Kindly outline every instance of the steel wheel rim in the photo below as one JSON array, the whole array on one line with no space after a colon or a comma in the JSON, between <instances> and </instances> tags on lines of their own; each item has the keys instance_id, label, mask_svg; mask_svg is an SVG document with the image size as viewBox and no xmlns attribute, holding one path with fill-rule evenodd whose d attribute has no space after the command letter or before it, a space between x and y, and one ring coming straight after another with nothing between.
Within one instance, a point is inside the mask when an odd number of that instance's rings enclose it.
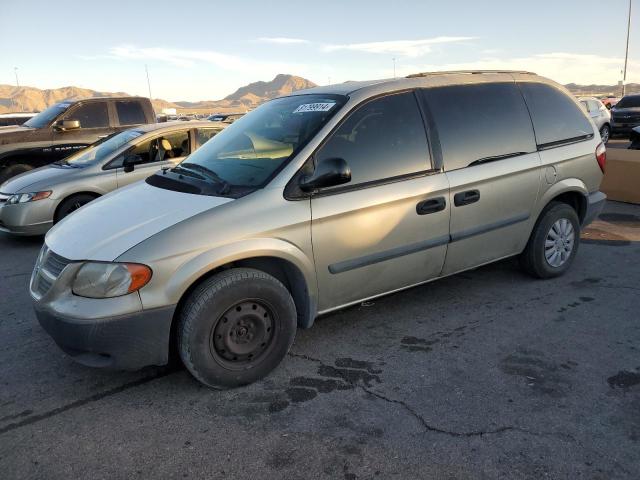
<instances>
[{"instance_id":1,"label":"steel wheel rim","mask_svg":"<svg viewBox=\"0 0 640 480\"><path fill-rule=\"evenodd\" d=\"M575 243L575 231L571 221L565 218L560 218L551 227L545 239L544 255L547 262L550 266L556 268L560 267L566 263L570 257L573 251Z\"/></svg>"},{"instance_id":2,"label":"steel wheel rim","mask_svg":"<svg viewBox=\"0 0 640 480\"><path fill-rule=\"evenodd\" d=\"M272 308L265 302L255 299L249 299L237 303L228 309L220 316L212 330L210 345L211 351L216 360L224 366L231 369L243 369L264 357L272 345L275 332L275 318Z\"/></svg>"}]
</instances>

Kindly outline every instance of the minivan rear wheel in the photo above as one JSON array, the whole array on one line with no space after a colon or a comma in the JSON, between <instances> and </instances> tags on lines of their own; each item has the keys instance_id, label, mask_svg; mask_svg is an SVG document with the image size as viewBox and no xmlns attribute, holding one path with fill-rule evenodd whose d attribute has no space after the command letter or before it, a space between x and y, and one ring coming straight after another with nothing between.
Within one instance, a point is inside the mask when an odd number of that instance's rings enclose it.
<instances>
[{"instance_id":1,"label":"minivan rear wheel","mask_svg":"<svg viewBox=\"0 0 640 480\"><path fill-rule=\"evenodd\" d=\"M244 268L234 268L215 275L200 284L188 297L180 315L177 333L177 342L181 359L192 375L206 385L216 388L234 387L249 384L269 374L285 357L295 338L297 316L294 302L288 290L275 278L259 270Z\"/></svg>"},{"instance_id":2,"label":"minivan rear wheel","mask_svg":"<svg viewBox=\"0 0 640 480\"><path fill-rule=\"evenodd\" d=\"M570 268L578 249L580 237L580 224L576 211L570 206L564 203L552 202L542 212L535 226L528 243L520 258L520 263L523 269L532 276L539 278L550 278L562 275Z\"/></svg>"}]
</instances>

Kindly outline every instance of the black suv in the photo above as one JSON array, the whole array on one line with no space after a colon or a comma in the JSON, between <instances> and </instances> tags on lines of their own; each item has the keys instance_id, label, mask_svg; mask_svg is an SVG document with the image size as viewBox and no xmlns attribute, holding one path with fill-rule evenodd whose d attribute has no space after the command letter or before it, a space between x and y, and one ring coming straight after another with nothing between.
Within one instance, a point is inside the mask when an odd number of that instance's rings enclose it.
<instances>
[{"instance_id":1,"label":"black suv","mask_svg":"<svg viewBox=\"0 0 640 480\"><path fill-rule=\"evenodd\" d=\"M633 95L625 95L611 110L612 115L611 122L611 134L630 134L633 128L640 125L640 94L635 94Z\"/></svg>"},{"instance_id":2,"label":"black suv","mask_svg":"<svg viewBox=\"0 0 640 480\"><path fill-rule=\"evenodd\" d=\"M156 119L150 100L142 97L103 97L80 100L64 101L51 106L19 126L9 127L0 127L0 184L18 174L60 160L74 152L85 147L110 134L141 124L155 123Z\"/></svg>"}]
</instances>

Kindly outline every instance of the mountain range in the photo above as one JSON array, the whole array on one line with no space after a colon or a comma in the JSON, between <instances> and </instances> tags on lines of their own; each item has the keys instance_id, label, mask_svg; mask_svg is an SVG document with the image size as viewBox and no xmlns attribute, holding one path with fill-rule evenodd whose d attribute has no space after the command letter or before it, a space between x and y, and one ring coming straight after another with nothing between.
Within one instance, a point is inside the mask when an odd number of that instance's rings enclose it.
<instances>
[{"instance_id":1,"label":"mountain range","mask_svg":"<svg viewBox=\"0 0 640 480\"><path fill-rule=\"evenodd\" d=\"M269 99L288 94L294 91L313 87L317 85L311 81L301 77L285 74L278 74L272 81L258 81L239 88L235 92L220 100L210 100L194 102L180 101L172 102L161 99L152 99L153 106L158 112L165 108L175 108L178 112L217 113L244 112L252 109ZM105 92L71 86L61 88L44 90L33 87L19 87L8 85L0 85L0 113L15 111L40 111L53 104L63 100L107 96L129 96L123 92ZM572 83L565 86L573 93L577 95L594 95L619 94L621 88L616 85L580 85ZM636 83L627 84L627 93L640 93L640 84Z\"/></svg>"},{"instance_id":2,"label":"mountain range","mask_svg":"<svg viewBox=\"0 0 640 480\"><path fill-rule=\"evenodd\" d=\"M267 82L263 81L255 82L240 88L230 95L220 100L213 100L194 102L179 101L172 102L161 99L152 99L153 106L158 112L165 108L174 108L182 112L196 112L204 110L212 113L243 112L254 108L266 100L288 94L294 91L314 87L316 84L304 78L292 75L279 74L272 80ZM63 100L109 96L129 96L123 92L105 92L71 86L55 89L47 89L43 90L33 87L19 87L8 85L0 85L0 114L12 111L40 111L51 105Z\"/></svg>"}]
</instances>

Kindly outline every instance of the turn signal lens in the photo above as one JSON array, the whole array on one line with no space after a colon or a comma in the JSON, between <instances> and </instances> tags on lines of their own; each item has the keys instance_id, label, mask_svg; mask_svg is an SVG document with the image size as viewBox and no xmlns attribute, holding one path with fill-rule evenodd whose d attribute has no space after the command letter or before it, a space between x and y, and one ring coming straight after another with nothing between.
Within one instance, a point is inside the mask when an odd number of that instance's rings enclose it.
<instances>
[{"instance_id":1,"label":"turn signal lens","mask_svg":"<svg viewBox=\"0 0 640 480\"><path fill-rule=\"evenodd\" d=\"M152 275L152 271L148 266L140 264L125 264L126 267L131 277L131 282L129 286L128 291L130 293L138 290L147 284L150 280Z\"/></svg>"},{"instance_id":2,"label":"turn signal lens","mask_svg":"<svg viewBox=\"0 0 640 480\"><path fill-rule=\"evenodd\" d=\"M606 158L606 148L604 144L605 143L600 143L597 147L595 153L598 164L603 174L604 172L605 174Z\"/></svg>"}]
</instances>

